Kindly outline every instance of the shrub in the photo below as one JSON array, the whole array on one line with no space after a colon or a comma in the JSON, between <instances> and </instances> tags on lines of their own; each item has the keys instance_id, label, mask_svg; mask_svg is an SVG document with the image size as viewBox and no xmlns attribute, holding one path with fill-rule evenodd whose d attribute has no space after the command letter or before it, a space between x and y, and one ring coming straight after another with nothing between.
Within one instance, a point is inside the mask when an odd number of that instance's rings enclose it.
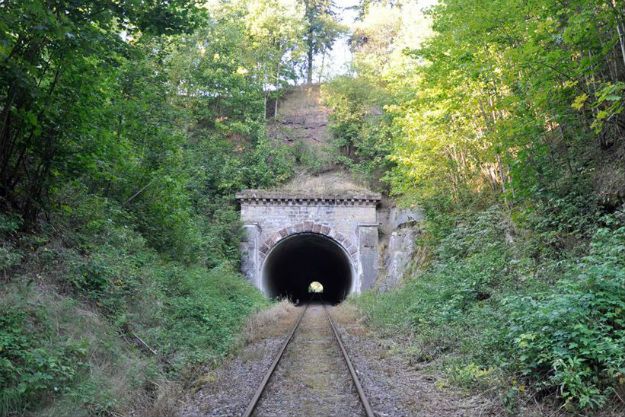
<instances>
[{"instance_id":1,"label":"shrub","mask_svg":"<svg viewBox=\"0 0 625 417\"><path fill-rule=\"evenodd\" d=\"M159 253L135 226L132 215L114 201L91 194L78 184L69 184L58 193L58 205L51 215L51 222L43 226L47 233L22 235L16 243L29 250L29 255L0 292L0 408L5 415L29 408L41 416L70 415L113 415L128 407L137 398L152 395L154 381L179 378L198 364L215 363L231 349L246 316L266 303L262 295L235 271L239 230L238 217L227 203L213 209L213 217L201 226L195 225L197 233L208 231L202 255L205 261L190 265ZM156 355L140 347L137 335L156 351Z\"/></svg>"},{"instance_id":2,"label":"shrub","mask_svg":"<svg viewBox=\"0 0 625 417\"><path fill-rule=\"evenodd\" d=\"M509 357L518 359L512 364L522 375L534 381L539 389L552 390L556 388L567 404L580 408L597 408L603 405L616 386L625 382L625 268L625 227L615 230L601 229L596 232L589 255L580 260L555 287L546 293L509 298L504 303L505 309L511 320L506 336L515 355Z\"/></svg>"},{"instance_id":3,"label":"shrub","mask_svg":"<svg viewBox=\"0 0 625 417\"><path fill-rule=\"evenodd\" d=\"M22 252L17 248L10 238L15 235L22 223L20 216L11 216L0 213L0 272L5 271L19 264L23 256Z\"/></svg>"},{"instance_id":4,"label":"shrub","mask_svg":"<svg viewBox=\"0 0 625 417\"><path fill-rule=\"evenodd\" d=\"M39 400L47 394L66 392L79 373L86 368L86 344L79 341L70 340L60 343L48 343L55 330L47 320L45 309L35 308L29 310L15 309L3 303L0 307L0 415L7 415L14 410L29 408L35 400Z\"/></svg>"},{"instance_id":5,"label":"shrub","mask_svg":"<svg viewBox=\"0 0 625 417\"><path fill-rule=\"evenodd\" d=\"M431 264L400 288L383 294L367 293L354 299L376 328L393 333L398 329L410 332L416 348L410 350L419 361L438 359L449 380L463 386L477 386L488 382L505 386L508 380L514 381L503 402L514 403L514 396L525 390L526 383L536 393L558 395L568 409L600 408L614 391L625 384L625 242L625 226L616 216L603 218L589 245L580 240L572 253L587 253L575 259L568 251L559 257L533 257L534 244L544 239L545 229L533 234L517 235L512 241L505 238L514 231L501 210L495 207L473 215L459 217L456 225L435 242L433 249L435 256Z\"/></svg>"},{"instance_id":6,"label":"shrub","mask_svg":"<svg viewBox=\"0 0 625 417\"><path fill-rule=\"evenodd\" d=\"M223 265L209 271L199 268L182 271L182 275L176 275L167 283L169 296L164 301L165 307L163 312L164 324L163 332L158 341L158 345L163 347L165 353L171 356L174 366L179 369L189 365L211 362L215 362L226 354L234 343L246 317L267 303L263 296L228 265Z\"/></svg>"}]
</instances>

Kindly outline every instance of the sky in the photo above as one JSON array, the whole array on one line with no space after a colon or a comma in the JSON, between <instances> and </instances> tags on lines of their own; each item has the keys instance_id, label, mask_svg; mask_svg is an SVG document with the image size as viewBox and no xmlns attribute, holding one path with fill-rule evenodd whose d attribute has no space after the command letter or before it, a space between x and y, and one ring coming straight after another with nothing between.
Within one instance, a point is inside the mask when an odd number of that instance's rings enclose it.
<instances>
[{"instance_id":1,"label":"sky","mask_svg":"<svg viewBox=\"0 0 625 417\"><path fill-rule=\"evenodd\" d=\"M345 35L336 41L330 54L328 61L327 72L331 77L336 75L345 74L348 70L351 59L351 53L348 44L348 39L349 35ZM335 3L342 23L350 27L355 21L358 15L358 11L356 8L360 2L359 0L336 0Z\"/></svg>"}]
</instances>

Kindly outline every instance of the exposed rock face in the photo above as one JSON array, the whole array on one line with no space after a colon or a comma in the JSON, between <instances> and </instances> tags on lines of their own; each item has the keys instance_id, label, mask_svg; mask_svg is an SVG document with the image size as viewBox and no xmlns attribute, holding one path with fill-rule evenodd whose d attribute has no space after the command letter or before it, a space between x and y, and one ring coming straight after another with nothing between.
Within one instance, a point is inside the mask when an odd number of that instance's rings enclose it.
<instances>
[{"instance_id":1,"label":"exposed rock face","mask_svg":"<svg viewBox=\"0 0 625 417\"><path fill-rule=\"evenodd\" d=\"M418 254L418 249L417 240L420 233L420 223L423 219L423 213L418 209L408 209L392 208L385 211L383 222L381 226L388 238L386 245L381 247L383 263L382 272L378 277L377 287L382 291L386 291L399 285L403 277L413 263Z\"/></svg>"},{"instance_id":2,"label":"exposed rock face","mask_svg":"<svg viewBox=\"0 0 625 417\"><path fill-rule=\"evenodd\" d=\"M277 108L277 114L271 114L275 119L268 124L268 129L270 137L286 142L302 141L312 145L319 144L326 144L330 138L330 134L328 130L328 122L329 110L320 103L320 85L315 85L294 87L279 100Z\"/></svg>"},{"instance_id":3,"label":"exposed rock face","mask_svg":"<svg viewBox=\"0 0 625 417\"><path fill-rule=\"evenodd\" d=\"M379 289L385 291L397 286L407 269L415 251L417 237L419 233L415 228L407 228L399 229L391 234L384 258L384 268L385 276L381 277Z\"/></svg>"},{"instance_id":4,"label":"exposed rock face","mask_svg":"<svg viewBox=\"0 0 625 417\"><path fill-rule=\"evenodd\" d=\"M394 229L397 229L401 227L412 226L416 225L423 220L424 216L420 209L408 208L394 208L390 210L388 222L390 227Z\"/></svg>"}]
</instances>

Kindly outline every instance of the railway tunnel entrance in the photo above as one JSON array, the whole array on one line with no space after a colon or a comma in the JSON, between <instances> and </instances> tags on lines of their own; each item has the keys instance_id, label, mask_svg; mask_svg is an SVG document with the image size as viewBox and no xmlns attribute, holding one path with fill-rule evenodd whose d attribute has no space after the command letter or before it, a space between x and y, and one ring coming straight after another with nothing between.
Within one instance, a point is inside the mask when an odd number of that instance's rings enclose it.
<instances>
[{"instance_id":1,"label":"railway tunnel entrance","mask_svg":"<svg viewBox=\"0 0 625 417\"><path fill-rule=\"evenodd\" d=\"M279 298L288 298L293 301L305 302L318 301L336 304L344 300L352 290L353 282L353 273L349 256L337 242L321 234L309 233L300 233L288 237L279 242L267 255L263 269L263 286L267 295ZM310 286L315 282L321 284L322 292L311 291Z\"/></svg>"},{"instance_id":2,"label":"railway tunnel entrance","mask_svg":"<svg viewBox=\"0 0 625 417\"><path fill-rule=\"evenodd\" d=\"M344 192L338 193L270 191L266 190L243 190L236 196L241 208L241 219L244 231L241 241L241 270L250 282L270 297L288 297L293 300L305 301L315 299L332 303L338 303L351 293L357 293L373 287L378 271L378 231L377 206L381 198L380 194L367 192ZM318 293L308 291L310 284L316 280L324 290Z\"/></svg>"}]
</instances>

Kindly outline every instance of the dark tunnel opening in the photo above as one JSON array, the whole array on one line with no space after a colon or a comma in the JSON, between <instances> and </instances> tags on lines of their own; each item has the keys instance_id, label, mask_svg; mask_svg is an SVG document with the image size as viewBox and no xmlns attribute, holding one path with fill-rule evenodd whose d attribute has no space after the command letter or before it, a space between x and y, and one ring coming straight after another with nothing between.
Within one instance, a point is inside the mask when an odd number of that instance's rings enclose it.
<instances>
[{"instance_id":1,"label":"dark tunnel opening","mask_svg":"<svg viewBox=\"0 0 625 417\"><path fill-rule=\"evenodd\" d=\"M334 304L338 304L346 298L352 285L352 275L349 258L340 246L331 239L321 235L309 233L304 233L289 237L278 243L274 249L269 253L265 263L263 277L264 284L267 294L273 298L288 298L294 302L312 302L316 301ZM309 291L310 285L316 281L322 285L323 291L319 292Z\"/></svg>"}]
</instances>

